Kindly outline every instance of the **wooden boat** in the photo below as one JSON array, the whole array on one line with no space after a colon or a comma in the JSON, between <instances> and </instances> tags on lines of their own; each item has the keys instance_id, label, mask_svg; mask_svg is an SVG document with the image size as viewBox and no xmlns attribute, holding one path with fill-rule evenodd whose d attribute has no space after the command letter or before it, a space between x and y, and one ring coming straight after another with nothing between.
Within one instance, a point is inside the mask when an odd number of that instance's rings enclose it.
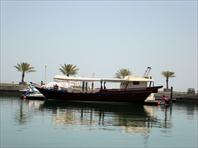
<instances>
[{"instance_id":1,"label":"wooden boat","mask_svg":"<svg viewBox=\"0 0 198 148\"><path fill-rule=\"evenodd\" d=\"M66 101L70 100L77 101L94 101L127 102L139 102L144 103L144 102L150 94L155 93L157 93L159 88L162 88L162 86L154 86L153 79L150 77L142 77L128 76L123 79L112 78L110 79L95 78L75 77L59 76L59 75L54 77L55 80L61 81L62 82L58 82L52 87L39 86L39 85L35 86L46 98L47 99L62 100ZM107 82L116 83L120 83L120 88L112 89L107 89L106 84ZM100 88L94 88L94 83L97 83L95 82L99 82L100 86ZM66 83L67 87L64 86ZM59 84L61 83L62 85ZM91 87L88 86L90 85Z\"/></svg>"},{"instance_id":2,"label":"wooden boat","mask_svg":"<svg viewBox=\"0 0 198 148\"><path fill-rule=\"evenodd\" d=\"M111 89L99 90L101 91L91 93L91 92L86 93L82 92L78 93L74 92L69 92L65 90L48 89L37 86L36 88L48 99L63 100L68 101L66 100L71 100L94 101L104 101L123 102L144 102L148 96L152 93L156 93L159 88L162 88L162 86L149 87L133 89Z\"/></svg>"}]
</instances>

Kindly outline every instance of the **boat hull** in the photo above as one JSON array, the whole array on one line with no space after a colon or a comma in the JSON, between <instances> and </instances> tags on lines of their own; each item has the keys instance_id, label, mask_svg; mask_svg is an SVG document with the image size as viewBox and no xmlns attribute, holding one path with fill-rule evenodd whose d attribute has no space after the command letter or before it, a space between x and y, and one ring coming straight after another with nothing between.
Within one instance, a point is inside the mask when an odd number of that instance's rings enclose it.
<instances>
[{"instance_id":1,"label":"boat hull","mask_svg":"<svg viewBox=\"0 0 198 148\"><path fill-rule=\"evenodd\" d=\"M147 97L152 93L156 93L161 86L158 86L154 87L137 88L133 89L112 89L100 90L99 92L95 92L91 93L92 92L86 93L74 93L60 90L41 88L43 87L36 87L46 98L47 99L59 100L68 101L72 100L75 101L98 101L117 102L144 102Z\"/></svg>"},{"instance_id":2,"label":"boat hull","mask_svg":"<svg viewBox=\"0 0 198 148\"><path fill-rule=\"evenodd\" d=\"M27 95L23 95L22 94L21 99L34 100L45 100L45 97L41 94L39 95L29 94Z\"/></svg>"}]
</instances>

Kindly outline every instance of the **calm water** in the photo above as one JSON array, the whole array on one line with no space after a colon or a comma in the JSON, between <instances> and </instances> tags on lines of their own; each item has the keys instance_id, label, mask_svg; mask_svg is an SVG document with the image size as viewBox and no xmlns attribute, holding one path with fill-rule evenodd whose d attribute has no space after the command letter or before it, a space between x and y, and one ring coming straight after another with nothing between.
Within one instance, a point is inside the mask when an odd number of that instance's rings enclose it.
<instances>
[{"instance_id":1,"label":"calm water","mask_svg":"<svg viewBox=\"0 0 198 148\"><path fill-rule=\"evenodd\" d=\"M183 147L187 148L194 147L198 148L198 107L197 103L177 103L166 109L162 106L153 106L137 105L124 103L120 104L116 103L93 103L73 102L67 103L59 102L27 101L22 101L16 97L0 97L0 146L1 148L12 147L28 148L31 147L98 147L175 147Z\"/></svg>"}]
</instances>

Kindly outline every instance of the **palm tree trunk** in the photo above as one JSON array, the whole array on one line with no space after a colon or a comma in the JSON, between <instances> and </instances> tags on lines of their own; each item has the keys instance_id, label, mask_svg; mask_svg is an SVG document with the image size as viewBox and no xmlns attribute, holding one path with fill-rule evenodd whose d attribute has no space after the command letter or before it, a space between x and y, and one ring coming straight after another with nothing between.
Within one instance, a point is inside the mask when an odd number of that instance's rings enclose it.
<instances>
[{"instance_id":1,"label":"palm tree trunk","mask_svg":"<svg viewBox=\"0 0 198 148\"><path fill-rule=\"evenodd\" d=\"M21 83L24 84L24 82L25 72L23 70L22 74L22 78Z\"/></svg>"},{"instance_id":2,"label":"palm tree trunk","mask_svg":"<svg viewBox=\"0 0 198 148\"><path fill-rule=\"evenodd\" d=\"M168 76L166 79L166 88L168 89L169 88L168 83L169 79L168 81Z\"/></svg>"}]
</instances>

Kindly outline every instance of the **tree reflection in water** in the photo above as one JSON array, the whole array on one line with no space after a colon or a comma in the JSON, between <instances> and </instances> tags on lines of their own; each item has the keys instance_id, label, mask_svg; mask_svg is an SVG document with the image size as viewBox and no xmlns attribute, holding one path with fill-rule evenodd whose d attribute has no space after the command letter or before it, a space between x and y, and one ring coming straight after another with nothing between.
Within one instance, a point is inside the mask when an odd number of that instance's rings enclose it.
<instances>
[{"instance_id":1,"label":"tree reflection in water","mask_svg":"<svg viewBox=\"0 0 198 148\"><path fill-rule=\"evenodd\" d=\"M20 107L17 111L15 115L15 119L18 123L22 125L25 124L31 120L32 116L32 109L35 110L36 110L40 109L41 105L42 103L43 105L43 101L33 101L27 100L29 101L20 100Z\"/></svg>"},{"instance_id":2,"label":"tree reflection in water","mask_svg":"<svg viewBox=\"0 0 198 148\"><path fill-rule=\"evenodd\" d=\"M31 117L28 113L23 103L23 101L20 101L20 107L16 113L15 117L16 121L20 124L24 124L28 122L29 118L31 118Z\"/></svg>"}]
</instances>

